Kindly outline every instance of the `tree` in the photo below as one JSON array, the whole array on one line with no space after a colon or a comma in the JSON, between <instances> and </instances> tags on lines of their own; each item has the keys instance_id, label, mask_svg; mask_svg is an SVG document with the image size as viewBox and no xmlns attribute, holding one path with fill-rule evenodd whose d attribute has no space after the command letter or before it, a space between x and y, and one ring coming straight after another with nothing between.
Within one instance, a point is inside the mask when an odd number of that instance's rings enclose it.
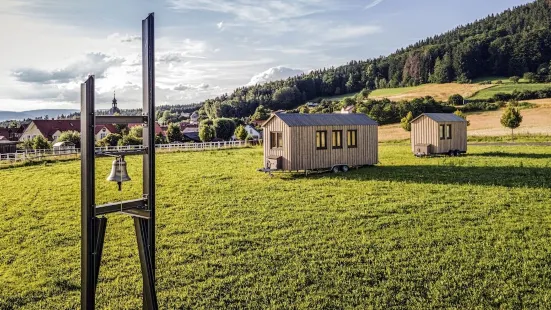
<instances>
[{"instance_id":1,"label":"tree","mask_svg":"<svg viewBox=\"0 0 551 310\"><path fill-rule=\"evenodd\" d=\"M213 140L215 136L215 131L213 127L211 125L205 124L204 126L200 126L199 133L199 138L204 142L209 142Z\"/></svg>"},{"instance_id":2,"label":"tree","mask_svg":"<svg viewBox=\"0 0 551 310\"><path fill-rule=\"evenodd\" d=\"M456 115L466 120L467 122L467 126L470 126L470 122L467 118L465 114L461 111L460 110L456 110L454 113Z\"/></svg>"},{"instance_id":3,"label":"tree","mask_svg":"<svg viewBox=\"0 0 551 310\"><path fill-rule=\"evenodd\" d=\"M214 119L213 124L216 138L224 140L230 140L235 131L236 126L234 121L230 119L224 118Z\"/></svg>"},{"instance_id":4,"label":"tree","mask_svg":"<svg viewBox=\"0 0 551 310\"><path fill-rule=\"evenodd\" d=\"M242 125L241 125L237 127L234 134L238 140L245 140L248 134L244 126Z\"/></svg>"},{"instance_id":5,"label":"tree","mask_svg":"<svg viewBox=\"0 0 551 310\"><path fill-rule=\"evenodd\" d=\"M401 119L401 126L404 130L409 131L411 131L411 122L414 118L413 115L414 114L410 111L405 117Z\"/></svg>"},{"instance_id":6,"label":"tree","mask_svg":"<svg viewBox=\"0 0 551 310\"><path fill-rule=\"evenodd\" d=\"M512 139L514 142L514 129L518 128L522 122L523 118L518 109L511 106L509 106L505 111L502 116L501 119L501 123L503 126L511 129Z\"/></svg>"},{"instance_id":7,"label":"tree","mask_svg":"<svg viewBox=\"0 0 551 310\"><path fill-rule=\"evenodd\" d=\"M182 139L182 133L180 129L179 125L172 123L168 126L167 133L167 138L170 143L176 142L180 142Z\"/></svg>"},{"instance_id":8,"label":"tree","mask_svg":"<svg viewBox=\"0 0 551 310\"><path fill-rule=\"evenodd\" d=\"M510 81L516 84L519 82L520 78L519 76L511 76L509 79Z\"/></svg>"},{"instance_id":9,"label":"tree","mask_svg":"<svg viewBox=\"0 0 551 310\"><path fill-rule=\"evenodd\" d=\"M131 128L130 129L128 135L130 135L137 138L143 138L143 126L135 126Z\"/></svg>"},{"instance_id":10,"label":"tree","mask_svg":"<svg viewBox=\"0 0 551 310\"><path fill-rule=\"evenodd\" d=\"M448 100L448 104L456 106L458 105L462 105L464 101L464 99L461 95L457 94L453 94L455 95L451 95Z\"/></svg>"},{"instance_id":11,"label":"tree","mask_svg":"<svg viewBox=\"0 0 551 310\"><path fill-rule=\"evenodd\" d=\"M66 131L61 133L57 140L59 142L70 142L74 144L76 148L80 148L80 141L81 143L80 133L76 131Z\"/></svg>"},{"instance_id":12,"label":"tree","mask_svg":"<svg viewBox=\"0 0 551 310\"><path fill-rule=\"evenodd\" d=\"M523 76L524 80L528 81L530 83L534 83L536 80L536 74L531 72L525 72Z\"/></svg>"},{"instance_id":13,"label":"tree","mask_svg":"<svg viewBox=\"0 0 551 310\"><path fill-rule=\"evenodd\" d=\"M251 120L266 120L270 117L271 111L262 105L259 105L256 109L253 115L251 116Z\"/></svg>"},{"instance_id":14,"label":"tree","mask_svg":"<svg viewBox=\"0 0 551 310\"><path fill-rule=\"evenodd\" d=\"M33 143L32 145L34 150L43 149L49 149L51 148L51 144L41 135L37 135L34 139L33 137Z\"/></svg>"},{"instance_id":15,"label":"tree","mask_svg":"<svg viewBox=\"0 0 551 310\"><path fill-rule=\"evenodd\" d=\"M117 146L119 142L122 138L122 135L120 134L114 133L110 133L104 138L97 142L101 146Z\"/></svg>"}]
</instances>

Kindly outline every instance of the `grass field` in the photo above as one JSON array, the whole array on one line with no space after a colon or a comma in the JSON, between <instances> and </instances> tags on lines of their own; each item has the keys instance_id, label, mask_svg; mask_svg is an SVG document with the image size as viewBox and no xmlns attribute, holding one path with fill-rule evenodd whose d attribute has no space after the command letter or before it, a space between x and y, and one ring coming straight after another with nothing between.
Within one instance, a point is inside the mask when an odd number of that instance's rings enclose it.
<instances>
[{"instance_id":1,"label":"grass field","mask_svg":"<svg viewBox=\"0 0 551 310\"><path fill-rule=\"evenodd\" d=\"M296 174L279 174L271 178L254 170L263 163L260 148L206 152L158 154L158 255L157 286L160 309L295 309L392 308L546 308L551 301L551 188L551 149L547 147L471 147L467 156L455 158L414 158L406 144L381 144L380 165L335 175L325 174L306 177ZM80 229L79 186L79 161L70 161L53 164L0 170L0 309L75 309L79 307ZM113 215L109 219L98 290L98 309L138 309L140 302L141 282L132 221L127 216ZM110 159L99 159L98 164L98 203L138 197L141 187L140 181L125 183L121 196L115 186L103 180L110 170ZM141 159L129 156L129 172L134 181L140 179Z\"/></svg>"},{"instance_id":2,"label":"grass field","mask_svg":"<svg viewBox=\"0 0 551 310\"><path fill-rule=\"evenodd\" d=\"M467 84L450 83L446 84L424 84L419 86L379 89L374 90L368 98L377 99L387 98L393 101L408 100L421 97L431 96L438 100L447 101L452 94L460 94L465 97L469 97L481 90L491 87L493 86L491 85ZM323 98L330 100L341 100L348 97L353 97L358 93L353 93L349 94Z\"/></svg>"},{"instance_id":3,"label":"grass field","mask_svg":"<svg viewBox=\"0 0 551 310\"><path fill-rule=\"evenodd\" d=\"M492 86L492 87L484 89L480 91L473 95L470 99L488 99L492 97L498 93L512 93L516 90L520 91L527 90L533 90L531 91L543 89L551 87L551 83L535 83L531 84L525 83L514 84L509 82L508 84L496 85L485 85L488 86Z\"/></svg>"}]
</instances>

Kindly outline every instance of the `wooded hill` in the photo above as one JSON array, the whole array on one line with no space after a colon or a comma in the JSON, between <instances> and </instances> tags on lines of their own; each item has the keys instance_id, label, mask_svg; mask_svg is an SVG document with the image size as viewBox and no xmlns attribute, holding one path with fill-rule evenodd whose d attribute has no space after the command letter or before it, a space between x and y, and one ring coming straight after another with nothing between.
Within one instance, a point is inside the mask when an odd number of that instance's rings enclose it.
<instances>
[{"instance_id":1,"label":"wooded hill","mask_svg":"<svg viewBox=\"0 0 551 310\"><path fill-rule=\"evenodd\" d=\"M522 75L527 72L536 73L538 81L551 81L550 71L551 51L551 0L538 0L531 3L511 9L497 15L491 15L485 18L436 36L428 38L387 56L363 61L352 61L340 67L325 68L285 80L276 81L260 85L238 88L231 94L226 94L213 99L206 100L203 104L202 110L209 118L250 116L260 104L272 110L291 109L316 98L357 92L365 88L370 89L411 86L427 83L444 83L454 81L468 84L472 79L488 76L505 76Z\"/></svg>"}]
</instances>

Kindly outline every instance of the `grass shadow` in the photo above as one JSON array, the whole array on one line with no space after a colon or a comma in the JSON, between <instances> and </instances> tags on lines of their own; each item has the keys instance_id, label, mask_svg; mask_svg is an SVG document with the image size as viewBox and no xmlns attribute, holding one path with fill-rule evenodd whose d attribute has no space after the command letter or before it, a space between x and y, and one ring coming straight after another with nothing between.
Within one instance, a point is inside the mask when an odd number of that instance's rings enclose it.
<instances>
[{"instance_id":1,"label":"grass shadow","mask_svg":"<svg viewBox=\"0 0 551 310\"><path fill-rule=\"evenodd\" d=\"M468 154L468 156L481 157L496 157L517 158L541 159L551 159L551 154L547 154L527 153L517 153L497 152L486 152L482 153Z\"/></svg>"},{"instance_id":2,"label":"grass shadow","mask_svg":"<svg viewBox=\"0 0 551 310\"><path fill-rule=\"evenodd\" d=\"M303 174L293 174L286 177L291 180L307 178L320 179L324 178L367 181L386 181L434 184L467 185L499 186L512 187L547 188L551 187L551 168L545 167L517 167L511 166L493 167L429 165L421 166L406 165L404 166L384 166L366 167L356 170L351 170L346 173L332 173L312 174L307 176Z\"/></svg>"}]
</instances>

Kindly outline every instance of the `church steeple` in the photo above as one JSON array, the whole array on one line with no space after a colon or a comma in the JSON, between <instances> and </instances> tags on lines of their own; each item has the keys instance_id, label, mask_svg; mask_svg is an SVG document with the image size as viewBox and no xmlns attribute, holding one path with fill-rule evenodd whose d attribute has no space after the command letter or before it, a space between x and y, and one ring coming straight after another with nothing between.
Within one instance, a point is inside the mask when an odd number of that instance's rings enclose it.
<instances>
[{"instance_id":1,"label":"church steeple","mask_svg":"<svg viewBox=\"0 0 551 310\"><path fill-rule=\"evenodd\" d=\"M114 92L114 96L112 102L112 107L115 108L117 107L117 101L115 93L115 90Z\"/></svg>"},{"instance_id":2,"label":"church steeple","mask_svg":"<svg viewBox=\"0 0 551 310\"><path fill-rule=\"evenodd\" d=\"M120 114L121 112L119 108L117 106L117 101L115 93L115 91L114 90L114 94L112 102L112 107L109 111L109 115L111 115Z\"/></svg>"}]
</instances>

